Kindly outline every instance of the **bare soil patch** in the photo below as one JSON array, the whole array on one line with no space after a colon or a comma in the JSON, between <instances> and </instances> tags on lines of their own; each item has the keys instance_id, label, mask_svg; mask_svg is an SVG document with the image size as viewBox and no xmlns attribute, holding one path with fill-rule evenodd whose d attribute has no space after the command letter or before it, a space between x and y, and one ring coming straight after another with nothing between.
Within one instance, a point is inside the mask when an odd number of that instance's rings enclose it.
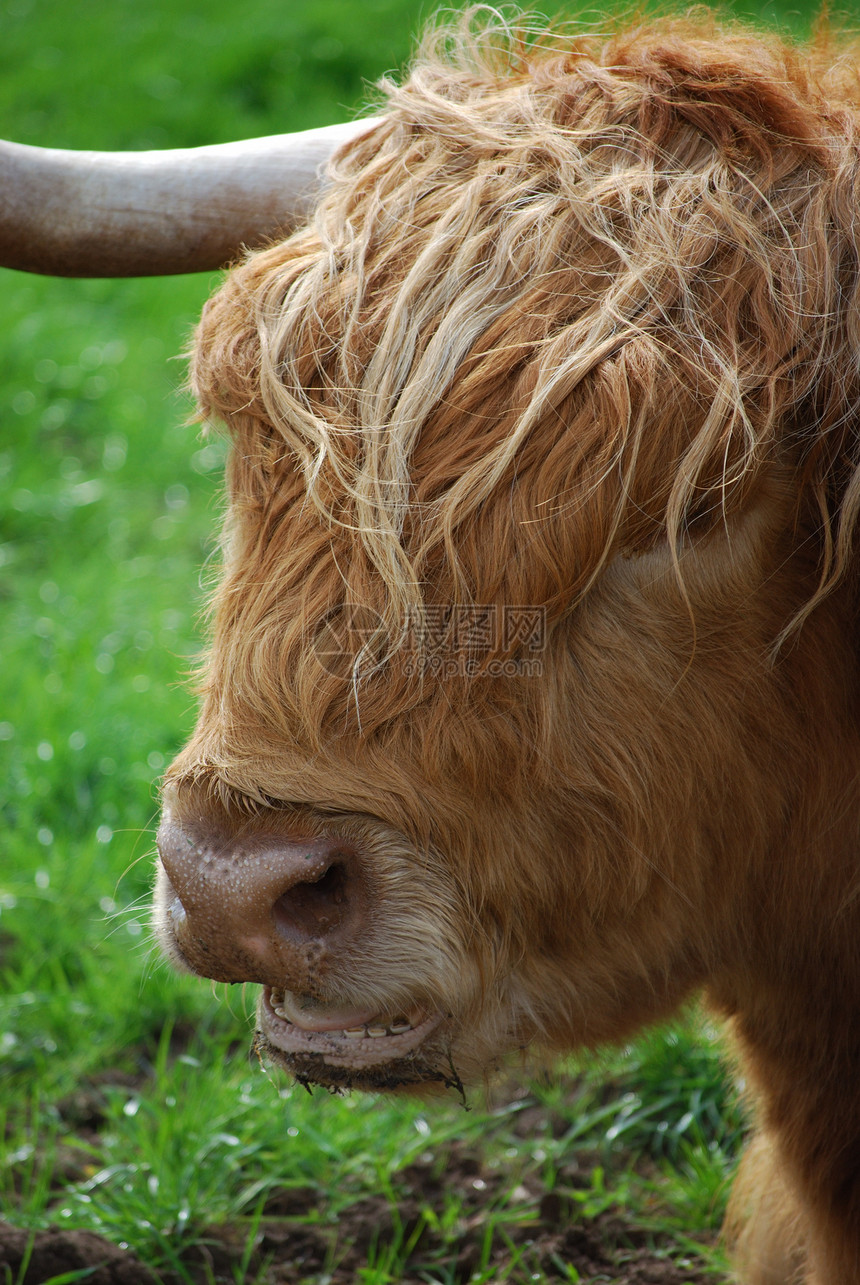
<instances>
[{"instance_id":1,"label":"bare soil patch","mask_svg":"<svg viewBox=\"0 0 860 1285\"><path fill-rule=\"evenodd\" d=\"M284 1186L271 1194L253 1231L246 1220L203 1228L180 1255L186 1280L169 1271L153 1272L133 1251L90 1232L64 1226L31 1232L0 1221L0 1281L18 1285L44 1285L58 1277L95 1285L251 1285L355 1285L369 1265L395 1261L403 1266L378 1277L405 1285L467 1285L472 1278L488 1282L571 1282L573 1267L583 1285L720 1285L721 1277L666 1236L636 1224L618 1206L589 1217L579 1197L592 1187L592 1170L607 1160L596 1153L576 1151L548 1189L538 1173L525 1176L511 1194L512 1175L487 1161L476 1144L456 1140L392 1175L397 1205L386 1195L368 1195L335 1209L327 1193L314 1187ZM104 1121L104 1084L135 1085L134 1075L107 1070L61 1103L62 1115L80 1142L96 1148ZM564 1121L538 1102L530 1102L516 1116L510 1132L525 1138L565 1129ZM58 1152L54 1172L57 1195L84 1178L92 1156L86 1151L66 1144ZM529 1096L513 1081L496 1092L495 1102ZM647 1159L618 1155L612 1169L647 1168ZM503 1204L507 1212L488 1249L488 1225ZM454 1227L451 1222L451 1205L459 1207Z\"/></svg>"},{"instance_id":2,"label":"bare soil patch","mask_svg":"<svg viewBox=\"0 0 860 1285\"><path fill-rule=\"evenodd\" d=\"M354 1285L368 1261L382 1256L389 1245L410 1245L401 1279L403 1285L424 1285L435 1280L465 1285L476 1274L513 1282L570 1281L572 1266L587 1285L714 1285L718 1278L690 1257L679 1257L671 1242L632 1224L617 1210L584 1219L570 1191L522 1190L523 1222L505 1225L505 1237L495 1236L489 1258L485 1248L487 1210L503 1175L484 1173L474 1157L465 1157L453 1168L446 1168L443 1183L432 1166L414 1165L402 1175L402 1196L395 1210L384 1196L359 1199L331 1221L320 1206L320 1193L308 1188L286 1188L269 1200L248 1261L246 1226L209 1227L181 1258L194 1285L235 1285L244 1260L246 1279L276 1285ZM57 1275L89 1269L83 1278L92 1285L179 1285L176 1275L152 1273L134 1254L88 1232L54 1228L30 1234L0 1222L0 1276L22 1285L43 1285ZM454 1184L458 1186L464 1205L456 1236L439 1231L432 1214L439 1216Z\"/></svg>"},{"instance_id":3,"label":"bare soil patch","mask_svg":"<svg viewBox=\"0 0 860 1285\"><path fill-rule=\"evenodd\" d=\"M691 1262L680 1264L664 1256L644 1234L615 1214L565 1227L530 1226L521 1239L528 1249L523 1267L510 1268L506 1260L512 1252L509 1245L495 1253L488 1264L503 1279L526 1282L541 1276L547 1281L570 1281L567 1266L573 1266L588 1285L714 1285L716 1278ZM387 1210L362 1200L341 1218L336 1229L316 1227L284 1219L263 1220L247 1275L271 1285L289 1285L325 1281L327 1285L355 1285L372 1240L379 1247L385 1240ZM132 1254L89 1232L54 1228L30 1234L0 1222L0 1275L22 1285L41 1285L65 1273L83 1271L89 1285L174 1285L175 1275L156 1275ZM418 1236L402 1285L425 1285L435 1278L467 1283L480 1266L484 1228L478 1215L474 1226L468 1227L452 1259L451 1244L438 1244L430 1233ZM193 1247L183 1259L190 1278L201 1285L214 1282L236 1284L235 1272L245 1251L242 1235L222 1227L212 1229L204 1242Z\"/></svg>"}]
</instances>

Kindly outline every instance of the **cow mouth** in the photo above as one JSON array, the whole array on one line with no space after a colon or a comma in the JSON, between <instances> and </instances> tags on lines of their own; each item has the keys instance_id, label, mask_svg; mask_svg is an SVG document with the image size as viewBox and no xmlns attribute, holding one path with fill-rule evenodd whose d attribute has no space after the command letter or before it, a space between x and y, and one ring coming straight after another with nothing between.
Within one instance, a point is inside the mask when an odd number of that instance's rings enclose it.
<instances>
[{"instance_id":1,"label":"cow mouth","mask_svg":"<svg viewBox=\"0 0 860 1285\"><path fill-rule=\"evenodd\" d=\"M422 1048L444 1020L442 1014L417 1010L393 1017L361 1010L305 1009L294 995L278 988L264 987L259 1012L258 1049L285 1066L304 1082L313 1082L332 1087L387 1087L393 1084L415 1084L442 1078L436 1057L425 1059Z\"/></svg>"}]
</instances>

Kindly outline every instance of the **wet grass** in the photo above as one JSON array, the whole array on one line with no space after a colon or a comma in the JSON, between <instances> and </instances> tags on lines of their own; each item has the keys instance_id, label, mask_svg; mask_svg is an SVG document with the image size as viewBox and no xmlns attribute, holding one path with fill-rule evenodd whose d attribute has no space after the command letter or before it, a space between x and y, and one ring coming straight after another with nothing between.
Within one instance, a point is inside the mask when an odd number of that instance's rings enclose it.
<instances>
[{"instance_id":1,"label":"wet grass","mask_svg":"<svg viewBox=\"0 0 860 1285\"><path fill-rule=\"evenodd\" d=\"M0 272L0 608L3 622L0 697L0 1216L19 1227L92 1229L174 1280L264 1280L279 1254L275 1223L304 1228L310 1247L287 1279L389 1281L580 1279L569 1251L545 1246L548 1228L622 1212L663 1253L688 1254L683 1228L696 1228L702 1261L720 1266L713 1244L741 1126L721 1071L716 1042L697 1017L527 1091L505 1087L493 1105L314 1095L268 1078L248 1056L250 997L173 975L152 957L147 917L158 775L191 728L194 701L184 680L202 645L198 618L204 599L200 569L212 557L221 454L188 426L180 353L214 277L112 283L44 280ZM221 0L77 7L39 0L0 3L0 133L26 143L105 148L189 145L330 122L361 99L363 81L401 63L424 10L399 0L253 0L240 12Z\"/></svg>"},{"instance_id":2,"label":"wet grass","mask_svg":"<svg viewBox=\"0 0 860 1285\"><path fill-rule=\"evenodd\" d=\"M147 1042L115 1051L115 1065L79 1076L64 1095L19 1101L7 1117L7 1162L0 1185L0 1215L21 1226L54 1225L97 1232L173 1279L198 1282L200 1246L218 1244L232 1271L252 1263L266 1281L259 1248L261 1223L271 1236L272 1220L315 1233L308 1280L323 1280L328 1269L348 1259L350 1272L367 1269L367 1280L415 1279L416 1260L431 1280L443 1280L468 1245L474 1260L465 1279L516 1280L531 1244L549 1225L590 1224L612 1212L628 1227L645 1229L666 1254L697 1261L696 1281L708 1262L717 1270L722 1262L714 1245L740 1123L734 1110L725 1111L717 1053L707 1034L687 1023L636 1047L630 1060L576 1068L576 1073L526 1087L507 1082L488 1105L477 1096L469 1112L453 1101L422 1103L357 1095L334 1098L270 1080L248 1061L240 1015L211 1010L188 1027L163 1020L157 1047ZM687 1081L650 1083L665 1061L664 1048L673 1047L678 1066L709 1064ZM641 1107L652 1098L660 1105L648 1128ZM698 1231L696 1246L686 1238L685 1225ZM565 1279L539 1272L537 1279Z\"/></svg>"}]
</instances>

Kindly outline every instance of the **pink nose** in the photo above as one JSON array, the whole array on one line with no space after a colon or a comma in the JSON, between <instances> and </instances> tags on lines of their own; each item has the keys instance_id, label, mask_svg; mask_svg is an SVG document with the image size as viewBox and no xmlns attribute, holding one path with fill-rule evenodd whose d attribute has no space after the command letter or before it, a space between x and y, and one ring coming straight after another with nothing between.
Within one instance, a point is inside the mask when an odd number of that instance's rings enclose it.
<instances>
[{"instance_id":1,"label":"pink nose","mask_svg":"<svg viewBox=\"0 0 860 1285\"><path fill-rule=\"evenodd\" d=\"M361 930L366 900L365 885L354 846L329 838L305 838L252 834L230 838L181 824L169 816L161 825L156 841L169 886L160 888L162 911L184 959L197 972L222 981L253 981L276 986L308 982L307 971L319 968L332 948L342 949Z\"/></svg>"}]
</instances>

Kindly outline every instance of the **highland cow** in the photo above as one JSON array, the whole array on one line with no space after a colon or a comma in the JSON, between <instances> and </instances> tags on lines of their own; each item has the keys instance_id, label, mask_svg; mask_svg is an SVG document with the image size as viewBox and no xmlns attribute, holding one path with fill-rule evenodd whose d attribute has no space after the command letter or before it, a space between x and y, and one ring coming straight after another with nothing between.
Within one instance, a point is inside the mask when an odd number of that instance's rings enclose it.
<instances>
[{"instance_id":1,"label":"highland cow","mask_svg":"<svg viewBox=\"0 0 860 1285\"><path fill-rule=\"evenodd\" d=\"M564 1050L622 1040L700 991L730 1025L756 1105L756 1135L742 1167L728 1224L747 1285L860 1283L860 746L855 530L860 493L860 170L858 52L823 34L801 49L696 15L602 34L528 35L474 19L427 41L403 86L388 85L383 117L339 153L310 225L240 263L204 311L192 372L202 413L225 422L232 438L224 559L196 734L167 773L155 917L174 961L216 980L260 982L259 1052L309 1084L382 1088L479 1078L512 1048Z\"/></svg>"},{"instance_id":2,"label":"highland cow","mask_svg":"<svg viewBox=\"0 0 860 1285\"><path fill-rule=\"evenodd\" d=\"M237 266L203 313L192 373L202 413L225 422L232 438L224 560L196 735L167 773L156 914L164 946L175 961L215 980L261 982L258 1050L308 1084L379 1088L476 1078L514 1047L560 1051L625 1039L701 990L730 1024L756 1104L758 1132L740 1173L729 1224L745 1282L860 1283L860 765L855 558L860 388L860 93L856 54L822 35L803 51L695 16L605 35L537 37L464 25L427 43L402 87L389 86L382 121L342 151L310 225Z\"/></svg>"}]
</instances>

